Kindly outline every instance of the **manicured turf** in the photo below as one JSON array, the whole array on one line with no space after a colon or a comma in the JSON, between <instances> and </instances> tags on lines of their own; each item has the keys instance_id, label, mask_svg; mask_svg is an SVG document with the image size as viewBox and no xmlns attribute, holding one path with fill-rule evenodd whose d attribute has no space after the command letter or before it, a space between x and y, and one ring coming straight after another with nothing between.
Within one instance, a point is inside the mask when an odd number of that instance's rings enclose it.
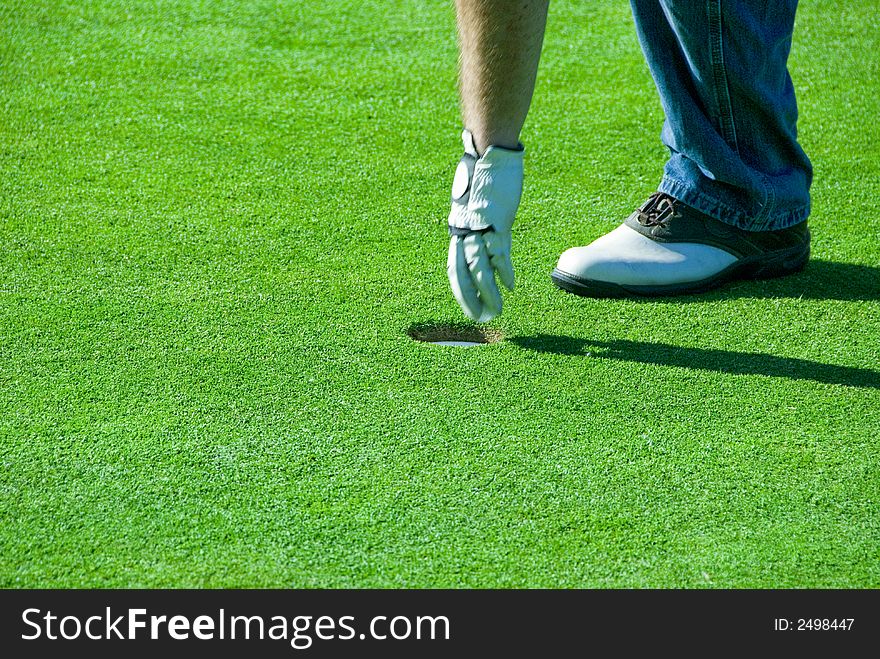
<instances>
[{"instance_id":1,"label":"manicured turf","mask_svg":"<svg viewBox=\"0 0 880 659\"><path fill-rule=\"evenodd\" d=\"M879 587L880 578L880 278L877 218L880 195L880 2L803 1L790 68L800 97L802 143L815 162L813 262L803 274L784 280L744 284L685 300L583 300L554 289L548 275L560 252L606 232L655 188L664 160L659 102L640 53L626 2L553 2L537 97L523 139L528 148L526 193L515 228L514 262L519 284L493 328L506 336L500 343L466 350L415 343L407 329L463 320L445 281L447 194L459 152L452 3L371 1L65 2L0 3L0 586L595 587Z\"/></svg>"}]
</instances>

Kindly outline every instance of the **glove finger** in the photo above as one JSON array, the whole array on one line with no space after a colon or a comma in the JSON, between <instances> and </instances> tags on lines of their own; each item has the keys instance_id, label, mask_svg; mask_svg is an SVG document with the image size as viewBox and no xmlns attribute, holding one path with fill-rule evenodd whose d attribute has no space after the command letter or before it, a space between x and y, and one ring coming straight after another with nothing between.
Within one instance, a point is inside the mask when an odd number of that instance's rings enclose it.
<instances>
[{"instance_id":1,"label":"glove finger","mask_svg":"<svg viewBox=\"0 0 880 659\"><path fill-rule=\"evenodd\" d=\"M493 266L497 272L501 281L506 288L511 291L514 289L515 279L512 263L509 255L503 255L505 256L494 257L491 261Z\"/></svg>"},{"instance_id":2,"label":"glove finger","mask_svg":"<svg viewBox=\"0 0 880 659\"><path fill-rule=\"evenodd\" d=\"M502 312L502 301L501 294L495 281L494 271L481 234L474 233L464 237L464 245L465 257L475 286L483 306L483 313L479 322L484 322L490 320Z\"/></svg>"},{"instance_id":3,"label":"glove finger","mask_svg":"<svg viewBox=\"0 0 880 659\"><path fill-rule=\"evenodd\" d=\"M511 234L508 232L501 233L492 231L484 234L484 242L492 265L505 287L511 291L514 287L514 273L510 255L511 247Z\"/></svg>"},{"instance_id":4,"label":"glove finger","mask_svg":"<svg viewBox=\"0 0 880 659\"><path fill-rule=\"evenodd\" d=\"M452 236L450 242L447 264L447 272L453 294L455 298L465 315L475 321L479 322L485 312L481 303L465 258L464 240L459 236Z\"/></svg>"}]
</instances>

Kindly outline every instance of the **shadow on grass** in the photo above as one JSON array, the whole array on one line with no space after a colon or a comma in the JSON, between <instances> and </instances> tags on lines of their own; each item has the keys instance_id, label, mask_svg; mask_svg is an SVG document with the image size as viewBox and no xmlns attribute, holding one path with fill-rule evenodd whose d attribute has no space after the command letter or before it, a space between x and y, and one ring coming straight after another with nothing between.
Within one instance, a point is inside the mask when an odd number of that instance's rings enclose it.
<instances>
[{"instance_id":1,"label":"shadow on grass","mask_svg":"<svg viewBox=\"0 0 880 659\"><path fill-rule=\"evenodd\" d=\"M531 337L514 337L508 340L519 347L537 352L615 360L667 366L673 366L736 374L755 374L855 387L880 389L880 372L862 368L827 364L806 360L755 353L750 353L713 349L691 348L659 343L653 343L625 340L597 341L554 335L541 334Z\"/></svg>"},{"instance_id":2,"label":"shadow on grass","mask_svg":"<svg viewBox=\"0 0 880 659\"><path fill-rule=\"evenodd\" d=\"M663 297L633 297L628 299L645 302L655 302L659 299L667 303L683 303L704 302L708 300L731 298L783 298L830 299L848 301L869 301L880 300L880 268L869 266L818 260L811 260L801 273L776 279L739 282L704 294Z\"/></svg>"}]
</instances>

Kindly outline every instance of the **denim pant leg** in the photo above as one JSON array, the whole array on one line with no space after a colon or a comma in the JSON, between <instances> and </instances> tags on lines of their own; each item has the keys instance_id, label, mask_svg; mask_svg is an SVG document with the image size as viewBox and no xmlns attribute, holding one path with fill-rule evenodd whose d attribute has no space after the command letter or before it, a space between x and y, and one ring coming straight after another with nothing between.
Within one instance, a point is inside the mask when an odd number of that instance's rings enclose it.
<instances>
[{"instance_id":1,"label":"denim pant leg","mask_svg":"<svg viewBox=\"0 0 880 659\"><path fill-rule=\"evenodd\" d=\"M666 118L661 137L671 154L658 189L724 222L752 231L783 229L805 220L809 213L809 189L812 178L812 165L796 139L797 107L792 83L787 69L797 0L630 0L638 36L660 96Z\"/></svg>"}]
</instances>

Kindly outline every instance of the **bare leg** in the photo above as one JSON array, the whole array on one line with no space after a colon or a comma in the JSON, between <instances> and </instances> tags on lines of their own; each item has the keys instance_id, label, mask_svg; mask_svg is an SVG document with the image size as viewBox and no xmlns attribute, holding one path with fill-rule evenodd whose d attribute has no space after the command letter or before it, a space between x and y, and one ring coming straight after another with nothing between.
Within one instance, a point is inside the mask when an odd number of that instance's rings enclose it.
<instances>
[{"instance_id":1,"label":"bare leg","mask_svg":"<svg viewBox=\"0 0 880 659\"><path fill-rule=\"evenodd\" d=\"M518 146L519 138L532 98L545 28L549 0L455 0L460 45L460 92L464 126L473 134L478 152L482 154L490 144L513 149Z\"/></svg>"}]
</instances>

